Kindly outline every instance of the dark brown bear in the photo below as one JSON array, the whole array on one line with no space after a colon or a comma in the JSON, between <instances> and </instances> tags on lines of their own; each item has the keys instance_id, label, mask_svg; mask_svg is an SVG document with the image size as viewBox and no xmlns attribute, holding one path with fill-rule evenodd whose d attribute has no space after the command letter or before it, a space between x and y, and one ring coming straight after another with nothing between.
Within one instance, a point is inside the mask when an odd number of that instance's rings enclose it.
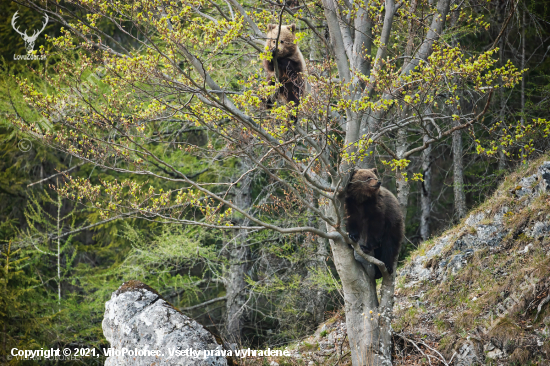
<instances>
[{"instance_id":1,"label":"dark brown bear","mask_svg":"<svg viewBox=\"0 0 550 366\"><path fill-rule=\"evenodd\" d=\"M303 56L295 42L295 34L296 28L295 24L281 26L279 31L279 26L274 24L269 24L267 35L267 47L272 53L275 49L278 33L279 37L277 50L277 60L279 75L279 81L282 84L278 92L278 98L283 103L294 102L294 106L298 106L302 95L304 84L303 73L305 69L305 62ZM263 62L264 69L267 75L268 85L275 85L274 77L275 73L273 60L269 61L265 60ZM273 101L268 101L268 107L271 107Z\"/></svg>"},{"instance_id":2,"label":"dark brown bear","mask_svg":"<svg viewBox=\"0 0 550 366\"><path fill-rule=\"evenodd\" d=\"M350 239L359 243L362 250L367 253L384 262L389 273L393 273L394 267L397 260L404 235L404 224L400 206L395 196L381 185L376 169L358 169L353 173L346 191L345 205L346 213L346 225ZM383 274L376 268L375 279L381 278Z\"/></svg>"}]
</instances>

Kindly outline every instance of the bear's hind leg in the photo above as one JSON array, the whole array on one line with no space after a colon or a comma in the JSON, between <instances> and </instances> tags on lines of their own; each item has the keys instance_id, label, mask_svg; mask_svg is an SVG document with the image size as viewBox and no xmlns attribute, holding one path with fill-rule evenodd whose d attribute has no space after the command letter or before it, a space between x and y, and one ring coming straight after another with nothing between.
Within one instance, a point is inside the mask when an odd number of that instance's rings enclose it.
<instances>
[{"instance_id":1,"label":"bear's hind leg","mask_svg":"<svg viewBox=\"0 0 550 366\"><path fill-rule=\"evenodd\" d=\"M375 250L375 257L384 263L387 270L390 275L393 273L393 267L396 260L396 255L389 244L390 248L388 248L388 242L384 244L380 247ZM382 274L377 267L377 275L381 276L375 278L382 278Z\"/></svg>"}]
</instances>

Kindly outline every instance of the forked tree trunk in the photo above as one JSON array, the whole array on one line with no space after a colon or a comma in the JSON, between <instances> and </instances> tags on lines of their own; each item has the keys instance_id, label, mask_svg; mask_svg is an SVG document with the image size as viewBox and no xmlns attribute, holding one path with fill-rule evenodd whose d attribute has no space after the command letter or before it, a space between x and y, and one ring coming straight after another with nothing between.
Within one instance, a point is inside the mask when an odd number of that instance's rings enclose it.
<instances>
[{"instance_id":1,"label":"forked tree trunk","mask_svg":"<svg viewBox=\"0 0 550 366\"><path fill-rule=\"evenodd\" d=\"M391 354L391 323L393 314L395 270L393 275L383 280L379 300L376 290L376 283L374 279L374 270L369 270L372 264L366 264L365 267L355 258L353 249L342 238L337 240L329 240L333 255L334 263L339 274L342 285L345 304L346 324L353 366L385 366L392 365ZM327 207L328 215L335 218L334 206ZM343 216L343 200L336 202ZM334 230L331 226L327 225L329 233Z\"/></svg>"}]
</instances>

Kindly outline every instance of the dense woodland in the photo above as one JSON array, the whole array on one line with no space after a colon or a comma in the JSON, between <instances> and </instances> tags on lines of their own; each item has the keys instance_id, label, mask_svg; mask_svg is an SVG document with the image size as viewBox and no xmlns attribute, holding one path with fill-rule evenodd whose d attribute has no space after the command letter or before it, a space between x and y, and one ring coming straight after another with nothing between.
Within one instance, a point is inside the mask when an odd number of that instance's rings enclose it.
<instances>
[{"instance_id":1,"label":"dense woodland","mask_svg":"<svg viewBox=\"0 0 550 366\"><path fill-rule=\"evenodd\" d=\"M378 168L384 185L397 195L406 219L406 237L400 257L403 261L418 244L458 222L489 195L512 168L549 150L550 70L550 2L521 0L409 1L272 1L268 0L186 1L45 1L15 0L0 2L0 49L2 57L0 93L0 246L0 348L4 363L10 348L29 349L75 345L85 347L106 346L101 329L105 303L124 280L139 279L156 289L173 305L228 341L246 346L281 347L309 334L326 318L344 307L345 290L333 254L334 238L327 234L329 187L323 185L332 169L345 176L353 166ZM310 90L298 108L284 104L267 111L260 102L270 91L260 61L267 56L261 36L269 24L296 24L298 44L308 66ZM20 30L39 28L46 12L50 19L33 50L48 56L42 61L14 60L14 54L26 54L25 43L12 26L12 16L18 10ZM339 28L351 43L366 37L356 52L363 60L353 67L352 52L346 77L335 33ZM439 13L444 24L423 60L413 65ZM288 148L296 165L305 164L313 173L307 178L273 153ZM352 139L346 129L352 119L365 120L378 115ZM360 31L361 19L368 19L368 37ZM89 364L102 364L103 359L86 359ZM385 32L388 22L394 22L390 33ZM192 60L201 60L203 72Z\"/></svg>"}]
</instances>

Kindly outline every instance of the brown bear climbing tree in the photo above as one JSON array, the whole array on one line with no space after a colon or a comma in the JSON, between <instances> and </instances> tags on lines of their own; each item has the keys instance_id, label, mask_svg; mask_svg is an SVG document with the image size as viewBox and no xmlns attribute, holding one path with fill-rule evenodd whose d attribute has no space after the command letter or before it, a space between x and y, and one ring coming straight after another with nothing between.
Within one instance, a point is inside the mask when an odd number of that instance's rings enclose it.
<instances>
[{"instance_id":1,"label":"brown bear climbing tree","mask_svg":"<svg viewBox=\"0 0 550 366\"><path fill-rule=\"evenodd\" d=\"M293 102L294 106L298 106L303 92L304 84L304 79L302 74L306 68L303 56L295 42L295 34L296 28L295 24L278 26L274 24L269 24L267 35L267 46L277 60L278 80L281 84L276 96L283 104ZM275 85L275 78L276 74L273 60L263 60L264 69L267 75L268 85ZM272 106L275 98L267 101L268 109Z\"/></svg>"},{"instance_id":2,"label":"brown bear climbing tree","mask_svg":"<svg viewBox=\"0 0 550 366\"><path fill-rule=\"evenodd\" d=\"M388 190L381 186L381 181L377 178L377 169L359 169L354 172L346 191L345 205L346 211L346 225L350 239L358 243L363 251L382 261L391 275L394 271L404 234L404 222L399 204L395 196ZM375 280L382 277L380 270L375 267Z\"/></svg>"}]
</instances>

